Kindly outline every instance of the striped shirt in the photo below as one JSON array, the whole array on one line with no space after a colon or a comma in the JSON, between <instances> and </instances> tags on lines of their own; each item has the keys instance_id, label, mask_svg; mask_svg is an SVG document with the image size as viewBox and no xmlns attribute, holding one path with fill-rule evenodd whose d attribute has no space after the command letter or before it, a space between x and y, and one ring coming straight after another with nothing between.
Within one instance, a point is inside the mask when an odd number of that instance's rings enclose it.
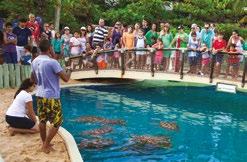
<instances>
[{"instance_id":1,"label":"striped shirt","mask_svg":"<svg viewBox=\"0 0 247 162\"><path fill-rule=\"evenodd\" d=\"M98 26L97 28L96 26L93 37L93 42L95 43L104 42L104 38L108 36L108 30L106 28Z\"/></svg>"}]
</instances>

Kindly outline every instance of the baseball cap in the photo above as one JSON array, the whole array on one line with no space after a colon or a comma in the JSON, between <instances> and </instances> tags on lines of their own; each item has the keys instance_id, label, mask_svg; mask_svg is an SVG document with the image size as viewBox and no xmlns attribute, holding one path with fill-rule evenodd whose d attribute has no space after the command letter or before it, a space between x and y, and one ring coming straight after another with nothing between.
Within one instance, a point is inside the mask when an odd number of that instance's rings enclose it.
<instances>
[{"instance_id":1,"label":"baseball cap","mask_svg":"<svg viewBox=\"0 0 247 162\"><path fill-rule=\"evenodd\" d=\"M197 27L197 23L196 25L195 23L191 25L191 28L196 28Z\"/></svg>"},{"instance_id":2,"label":"baseball cap","mask_svg":"<svg viewBox=\"0 0 247 162\"><path fill-rule=\"evenodd\" d=\"M69 30L71 29L67 26L63 28L65 29L63 30Z\"/></svg>"},{"instance_id":3,"label":"baseball cap","mask_svg":"<svg viewBox=\"0 0 247 162\"><path fill-rule=\"evenodd\" d=\"M86 31L86 28L84 26L79 29L84 30Z\"/></svg>"}]
</instances>

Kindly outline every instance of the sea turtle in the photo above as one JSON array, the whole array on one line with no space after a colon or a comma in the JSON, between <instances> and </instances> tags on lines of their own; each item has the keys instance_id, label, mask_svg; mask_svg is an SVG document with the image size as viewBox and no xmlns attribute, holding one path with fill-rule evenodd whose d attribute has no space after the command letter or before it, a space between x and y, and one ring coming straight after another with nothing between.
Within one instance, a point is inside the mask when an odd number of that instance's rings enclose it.
<instances>
[{"instance_id":1,"label":"sea turtle","mask_svg":"<svg viewBox=\"0 0 247 162\"><path fill-rule=\"evenodd\" d=\"M102 117L92 116L82 116L78 118L73 121L79 122L90 123L99 123L113 125L124 125L125 123L125 121L124 120L116 119L107 119Z\"/></svg>"},{"instance_id":2,"label":"sea turtle","mask_svg":"<svg viewBox=\"0 0 247 162\"><path fill-rule=\"evenodd\" d=\"M107 133L112 132L113 129L110 127L102 127L100 128L91 130L85 131L82 132L82 135L86 135L97 136L102 135Z\"/></svg>"},{"instance_id":3,"label":"sea turtle","mask_svg":"<svg viewBox=\"0 0 247 162\"><path fill-rule=\"evenodd\" d=\"M107 147L108 147L114 144L114 141L112 139L108 139L99 138L95 139L86 139L82 140L80 144L78 145L80 149L85 149L83 148L90 149L101 149Z\"/></svg>"},{"instance_id":4,"label":"sea turtle","mask_svg":"<svg viewBox=\"0 0 247 162\"><path fill-rule=\"evenodd\" d=\"M139 145L150 145L154 147L168 148L171 147L170 138L169 138L165 136L155 136L143 135L141 136L134 136L132 139L132 141Z\"/></svg>"},{"instance_id":5,"label":"sea turtle","mask_svg":"<svg viewBox=\"0 0 247 162\"><path fill-rule=\"evenodd\" d=\"M74 120L77 122L93 123L101 122L105 120L104 118L95 116L82 116Z\"/></svg>"},{"instance_id":6,"label":"sea turtle","mask_svg":"<svg viewBox=\"0 0 247 162\"><path fill-rule=\"evenodd\" d=\"M161 121L160 123L160 127L170 130L178 130L179 128L177 124L173 122L165 122Z\"/></svg>"},{"instance_id":7,"label":"sea turtle","mask_svg":"<svg viewBox=\"0 0 247 162\"><path fill-rule=\"evenodd\" d=\"M125 121L124 120L116 119L106 119L102 121L103 124L116 125L125 125Z\"/></svg>"}]
</instances>

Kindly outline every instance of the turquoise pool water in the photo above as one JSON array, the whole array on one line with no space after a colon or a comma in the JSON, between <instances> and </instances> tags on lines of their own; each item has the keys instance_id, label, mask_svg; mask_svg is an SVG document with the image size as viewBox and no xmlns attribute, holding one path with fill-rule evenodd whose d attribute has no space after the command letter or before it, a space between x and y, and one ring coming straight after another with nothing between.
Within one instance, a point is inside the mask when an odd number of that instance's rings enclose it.
<instances>
[{"instance_id":1,"label":"turquoise pool water","mask_svg":"<svg viewBox=\"0 0 247 162\"><path fill-rule=\"evenodd\" d=\"M101 127L101 125L96 123L79 123L72 120L81 116L95 116L104 117L110 119L122 119L126 121L126 126L115 125L112 127L114 131L102 137L111 139L116 143L109 147L101 150L87 149L80 150L85 162L90 162L100 161L113 162L131 161L136 162L142 161L193 162L216 162L220 161L227 162L247 162L247 153L246 149L247 143L247 93L242 93L232 94L215 92L214 87L190 86L189 84L163 81L156 82L146 81L137 83L126 85L94 86L76 87L66 88L62 90L61 97L63 106L64 120L63 126L74 136L77 143L88 137L80 135L83 131ZM170 137L172 146L169 148L145 149L132 149L130 139L134 135L150 135L157 136L164 135ZM160 128L159 121L165 121L176 122L179 127L178 131L167 130Z\"/></svg>"}]
</instances>

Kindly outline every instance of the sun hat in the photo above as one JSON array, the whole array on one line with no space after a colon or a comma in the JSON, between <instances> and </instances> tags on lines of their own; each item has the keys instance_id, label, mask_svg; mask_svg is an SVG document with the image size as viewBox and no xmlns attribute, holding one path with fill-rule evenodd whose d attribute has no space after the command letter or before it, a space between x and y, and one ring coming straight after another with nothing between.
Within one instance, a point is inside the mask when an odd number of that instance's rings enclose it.
<instances>
[{"instance_id":1,"label":"sun hat","mask_svg":"<svg viewBox=\"0 0 247 162\"><path fill-rule=\"evenodd\" d=\"M81 30L85 30L86 32L86 26L85 28L84 26L79 29Z\"/></svg>"},{"instance_id":2,"label":"sun hat","mask_svg":"<svg viewBox=\"0 0 247 162\"><path fill-rule=\"evenodd\" d=\"M63 28L65 29L63 30L69 30L71 29L67 26Z\"/></svg>"}]
</instances>

